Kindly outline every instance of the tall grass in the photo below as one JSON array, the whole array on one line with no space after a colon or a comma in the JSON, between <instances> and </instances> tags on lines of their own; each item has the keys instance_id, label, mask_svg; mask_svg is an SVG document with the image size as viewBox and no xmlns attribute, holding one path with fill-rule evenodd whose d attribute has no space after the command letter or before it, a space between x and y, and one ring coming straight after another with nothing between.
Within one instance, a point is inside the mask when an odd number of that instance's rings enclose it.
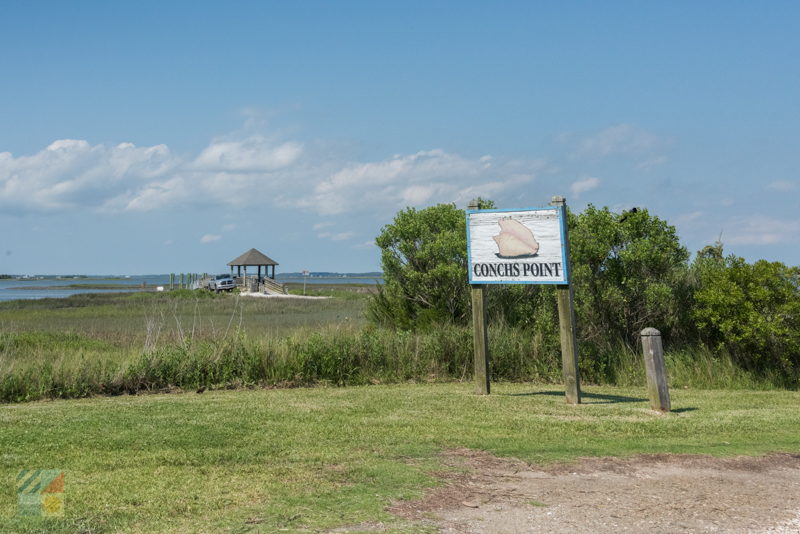
<instances>
[{"instance_id":1,"label":"tall grass","mask_svg":"<svg viewBox=\"0 0 800 534\"><path fill-rule=\"evenodd\" d=\"M345 385L415 381L471 380L473 371L472 333L469 327L440 324L428 331L408 332L367 325L363 319L365 298L332 299L315 301L251 299L186 291L165 294L83 295L65 299L0 303L0 402L15 402L47 398L67 398L173 389L297 386L318 384ZM492 379L554 383L561 382L561 362L557 333L510 326L499 320L489 328ZM741 369L728 357L697 349L668 352L667 365L671 387L763 389L798 386L777 375L756 376ZM632 386L645 384L642 356L623 346L600 352L587 345L581 349L581 372L584 383Z\"/></svg>"},{"instance_id":2,"label":"tall grass","mask_svg":"<svg viewBox=\"0 0 800 534\"><path fill-rule=\"evenodd\" d=\"M442 326L431 332L414 333L350 325L298 331L290 335L254 337L237 328L216 339L186 337L181 341L160 344L149 349L115 348L76 335L0 334L0 402L15 402L46 398L69 398L103 394L115 394L182 389L247 387L287 387L323 384L340 386L411 381L440 381L469 380L472 376L472 332L468 327ZM560 354L552 350L536 351L536 337L530 331L500 326L490 329L491 369L493 380L526 381L555 384L561 380ZM672 387L765 389L775 387L775 381L750 375L733 365L729 359L700 351L682 351L668 354L667 363ZM622 350L613 360L615 364L599 372L587 361L582 378L588 383L632 386L645 384L641 355Z\"/></svg>"},{"instance_id":3,"label":"tall grass","mask_svg":"<svg viewBox=\"0 0 800 534\"><path fill-rule=\"evenodd\" d=\"M184 337L218 339L237 327L253 336L270 336L291 334L298 329L314 329L333 324L364 324L363 311L366 306L366 298L316 300L310 301L290 299L282 300L247 298L202 291L177 290L163 293L107 294L90 294L76 295L66 298L0 302L0 332L28 332L75 333L104 341L118 347L129 347L168 343L180 343Z\"/></svg>"},{"instance_id":4,"label":"tall grass","mask_svg":"<svg viewBox=\"0 0 800 534\"><path fill-rule=\"evenodd\" d=\"M792 384L783 377L770 373L759 375L747 371L736 365L729 354L715 354L703 348L684 348L665 353L665 364L668 374L669 385L674 388L725 389L742 390L746 389L765 390L780 388L793 388ZM608 358L613 362L606 373L593 376L595 383L607 385L630 386L643 385L646 380L643 356L625 347L621 347Z\"/></svg>"}]
</instances>

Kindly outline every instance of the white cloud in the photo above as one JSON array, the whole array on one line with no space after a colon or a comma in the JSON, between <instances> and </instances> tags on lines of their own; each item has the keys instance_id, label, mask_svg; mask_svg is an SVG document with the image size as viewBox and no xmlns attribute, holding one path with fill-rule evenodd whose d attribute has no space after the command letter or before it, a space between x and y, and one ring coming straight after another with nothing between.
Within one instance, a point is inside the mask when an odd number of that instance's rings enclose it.
<instances>
[{"instance_id":1,"label":"white cloud","mask_svg":"<svg viewBox=\"0 0 800 534\"><path fill-rule=\"evenodd\" d=\"M341 241L350 239L355 236L355 232L350 231L334 233L334 232L325 231L317 234L317 237L321 239L329 239L333 241Z\"/></svg>"},{"instance_id":2,"label":"white cloud","mask_svg":"<svg viewBox=\"0 0 800 534\"><path fill-rule=\"evenodd\" d=\"M332 241L341 241L351 239L355 234L355 233L351 231L346 231L348 232L343 232L335 234L330 237Z\"/></svg>"},{"instance_id":3,"label":"white cloud","mask_svg":"<svg viewBox=\"0 0 800 534\"><path fill-rule=\"evenodd\" d=\"M101 207L106 211L116 211L120 209L124 211L149 211L170 206L189 198L190 191L182 177L176 177L167 180L150 182L134 191L129 191L111 199Z\"/></svg>"},{"instance_id":4,"label":"white cloud","mask_svg":"<svg viewBox=\"0 0 800 534\"><path fill-rule=\"evenodd\" d=\"M302 144L294 142L286 142L275 146L262 136L253 136L242 140L234 141L216 141L203 150L194 162L196 167L207 170L222 171L251 172L270 171L286 167L292 164L299 158L303 151Z\"/></svg>"},{"instance_id":5,"label":"white cloud","mask_svg":"<svg viewBox=\"0 0 800 534\"><path fill-rule=\"evenodd\" d=\"M579 151L584 154L603 156L620 153L637 153L649 151L659 146L660 141L657 136L631 124L620 124L605 129L583 139L580 144Z\"/></svg>"},{"instance_id":6,"label":"white cloud","mask_svg":"<svg viewBox=\"0 0 800 534\"><path fill-rule=\"evenodd\" d=\"M224 205L237 210L249 206L274 206L306 209L323 216L357 212L390 213L406 206L421 206L441 202L465 204L472 197L496 198L509 190L531 182L546 166L540 161L520 161L498 160L489 155L471 158L436 149L374 161L341 163L326 153L310 153L299 143L292 141L272 141L263 136L256 135L240 139L216 139L196 156L178 157L165 145L137 147L130 143L91 145L87 140L57 140L36 154L16 157L8 152L0 153L0 208L10 211L64 211L87 209L107 212L144 212L183 207ZM323 223L313 228L317 232L329 226Z\"/></svg>"},{"instance_id":7,"label":"white cloud","mask_svg":"<svg viewBox=\"0 0 800 534\"><path fill-rule=\"evenodd\" d=\"M201 237L200 242L203 243L208 243L216 241L221 239L221 236L216 234L206 234Z\"/></svg>"},{"instance_id":8,"label":"white cloud","mask_svg":"<svg viewBox=\"0 0 800 534\"><path fill-rule=\"evenodd\" d=\"M596 177L588 176L571 184L570 189L575 196L579 196L583 193L597 188L600 184L601 180Z\"/></svg>"},{"instance_id":9,"label":"white cloud","mask_svg":"<svg viewBox=\"0 0 800 534\"><path fill-rule=\"evenodd\" d=\"M315 185L311 195L306 195L296 200L296 205L314 210L323 215L336 215L355 208L379 210L392 210L406 206L417 206L439 202L463 202L475 196L487 197L534 179L534 172L542 168L542 162L510 162L499 165L488 155L474 160L436 149L404 156L398 155L383 161L349 164Z\"/></svg>"},{"instance_id":10,"label":"white cloud","mask_svg":"<svg viewBox=\"0 0 800 534\"><path fill-rule=\"evenodd\" d=\"M300 142L271 143L262 136L252 136L241 140L214 141L193 160L185 160L172 154L166 145L138 147L130 143L121 143L114 146L92 145L86 140L57 140L36 154L16 157L8 152L0 152L0 206L9 211L51 211L81 209L96 209L109 212L126 211L148 211L184 204L228 204L236 206L259 203L271 195L270 186L291 182L294 177L287 169L296 165L303 151Z\"/></svg>"},{"instance_id":11,"label":"white cloud","mask_svg":"<svg viewBox=\"0 0 800 534\"><path fill-rule=\"evenodd\" d=\"M736 219L725 230L729 237L725 241L732 244L749 245L766 245L796 243L800 232L800 220L786 220L776 219L760 215L754 215L741 219Z\"/></svg>"},{"instance_id":12,"label":"white cloud","mask_svg":"<svg viewBox=\"0 0 800 534\"><path fill-rule=\"evenodd\" d=\"M124 193L127 189L145 188L169 175L180 164L180 160L171 154L165 145L139 148L129 143L123 143L116 146L97 145L93 146L84 140L66 140L54 141L46 148L33 155L16 157L7 152L0 154L0 206L22 211L42 211L101 206L110 199Z\"/></svg>"},{"instance_id":13,"label":"white cloud","mask_svg":"<svg viewBox=\"0 0 800 534\"><path fill-rule=\"evenodd\" d=\"M560 144L567 144L572 140L573 136L573 132L562 132L558 134L554 137L555 143Z\"/></svg>"},{"instance_id":14,"label":"white cloud","mask_svg":"<svg viewBox=\"0 0 800 534\"><path fill-rule=\"evenodd\" d=\"M636 168L642 170L646 170L657 166L666 163L669 159L664 155L656 155L639 162L636 166Z\"/></svg>"},{"instance_id":15,"label":"white cloud","mask_svg":"<svg viewBox=\"0 0 800 534\"><path fill-rule=\"evenodd\" d=\"M313 225L313 231L317 231L334 226L334 223L330 221L326 221L318 223L317 223Z\"/></svg>"},{"instance_id":16,"label":"white cloud","mask_svg":"<svg viewBox=\"0 0 800 534\"><path fill-rule=\"evenodd\" d=\"M410 205L419 205L424 203L433 195L436 190L435 187L428 185L413 185L404 189L401 193L402 201Z\"/></svg>"},{"instance_id":17,"label":"white cloud","mask_svg":"<svg viewBox=\"0 0 800 534\"><path fill-rule=\"evenodd\" d=\"M694 222L698 220L703 216L703 212L699 211L693 211L695 212L685 213L681 214L676 217L675 222L678 225L685 225Z\"/></svg>"},{"instance_id":18,"label":"white cloud","mask_svg":"<svg viewBox=\"0 0 800 534\"><path fill-rule=\"evenodd\" d=\"M780 192L789 192L793 191L797 189L797 183L793 181L780 180L778 181L774 181L767 185L768 189Z\"/></svg>"},{"instance_id":19,"label":"white cloud","mask_svg":"<svg viewBox=\"0 0 800 534\"><path fill-rule=\"evenodd\" d=\"M605 157L615 155L627 156L638 160L635 166L636 169L645 170L660 165L668 161L667 156L661 153L669 143L664 139L648 131L631 124L623 123L605 129L588 136L577 142L577 147L572 157Z\"/></svg>"}]
</instances>

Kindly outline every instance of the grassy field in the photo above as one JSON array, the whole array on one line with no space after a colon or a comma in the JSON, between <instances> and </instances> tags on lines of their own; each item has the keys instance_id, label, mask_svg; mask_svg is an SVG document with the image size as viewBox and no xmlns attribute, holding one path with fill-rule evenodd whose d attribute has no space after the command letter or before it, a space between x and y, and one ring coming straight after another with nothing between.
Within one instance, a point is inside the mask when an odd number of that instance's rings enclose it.
<instances>
[{"instance_id":1,"label":"grassy field","mask_svg":"<svg viewBox=\"0 0 800 534\"><path fill-rule=\"evenodd\" d=\"M667 357L674 411L666 416L652 413L644 396L641 356L622 351L608 374L585 373L586 380L609 375L619 387L587 386L584 406L565 406L560 386L560 357L537 333L495 325L490 330L494 395L482 397L471 394L471 329L445 325L433 331L410 333L372 327L364 322L365 294L358 288L314 288L334 298L309 301L254 299L192 291L85 296L0 303L0 403L0 505L0 533L311 532L373 520L385 521L396 532L419 532L421 527L398 520L384 510L393 500L418 498L436 482L440 452L462 446L535 462L567 461L583 456L673 452L728 455L800 450L800 393L775 390L769 381L745 374L727 360L701 352L672 351ZM48 520L17 517L13 480L19 469L64 469L67 477L67 517ZM92 397L75 400L18 402L61 397Z\"/></svg>"},{"instance_id":2,"label":"grassy field","mask_svg":"<svg viewBox=\"0 0 800 534\"><path fill-rule=\"evenodd\" d=\"M0 331L8 333L31 332L47 332L79 334L118 347L142 346L149 340L153 343L166 343L180 341L189 335L201 339L215 338L233 329L240 329L252 337L262 337L286 334L303 328L314 329L324 325L361 324L366 300L351 292L354 297L312 301L241 298L226 294L217 295L206 291L177 290L168 293L102 294L84 294L65 298L9 301L0 303Z\"/></svg>"},{"instance_id":3,"label":"grassy field","mask_svg":"<svg viewBox=\"0 0 800 534\"><path fill-rule=\"evenodd\" d=\"M672 414L660 415L649 411L642 388L589 387L583 406L566 406L561 388L524 384L497 384L491 397L474 396L470 384L449 383L331 388L308 388L149 395L39 402L0 406L0 488L0 533L73 533L310 532L372 520L384 521L397 532L420 532L419 526L396 519L384 510L394 500L419 498L436 480L433 473L442 468L437 455L443 450L465 447L536 462L568 461L577 457L650 453L693 453L728 455L800 450L800 392L779 392L674 390ZM14 475L22 468L63 469L66 473L66 517L46 520L15 517Z\"/></svg>"},{"instance_id":4,"label":"grassy field","mask_svg":"<svg viewBox=\"0 0 800 534\"><path fill-rule=\"evenodd\" d=\"M0 402L16 402L50 398L77 398L95 395L205 388L296 386L320 384L353 385L385 383L470 380L472 369L472 334L469 326L443 325L427 331L405 332L371 326L363 319L368 295L360 286L313 289L334 298L309 300L295 299L260 299L185 290L162 293L94 295L0 303ZM554 383L561 381L558 335L496 324L489 329L493 373L494 379ZM703 351L670 351L666 357L672 385L707 388L773 389L781 380L751 375L731 364L730 360ZM583 358L581 371L585 383L627 385L644 383L641 355L622 349L602 360Z\"/></svg>"}]
</instances>

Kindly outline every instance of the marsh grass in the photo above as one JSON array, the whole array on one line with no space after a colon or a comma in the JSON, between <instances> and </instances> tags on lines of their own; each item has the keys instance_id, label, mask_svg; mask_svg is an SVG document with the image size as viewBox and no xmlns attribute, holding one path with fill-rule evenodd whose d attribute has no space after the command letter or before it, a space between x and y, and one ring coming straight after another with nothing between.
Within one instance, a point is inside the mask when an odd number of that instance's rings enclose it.
<instances>
[{"instance_id":1,"label":"marsh grass","mask_svg":"<svg viewBox=\"0 0 800 534\"><path fill-rule=\"evenodd\" d=\"M472 332L468 326L441 325L426 331L408 332L370 326L363 321L364 297L304 301L292 299L253 299L184 290L166 294L86 295L68 298L0 304L0 402L17 402L48 398L70 398L179 389L261 387L292 387L322 384L345 386L412 381L425 382L464 381L472 378ZM494 381L533 381L544 384L561 382L559 347L541 333L497 323L490 328L491 373ZM701 350L678 350L667 353L667 366L672 388L768 389L787 386L779 376L756 376L735 366L730 358ZM622 347L611 353L584 357L580 363L584 383L631 386L645 384L642 355Z\"/></svg>"},{"instance_id":2,"label":"marsh grass","mask_svg":"<svg viewBox=\"0 0 800 534\"><path fill-rule=\"evenodd\" d=\"M175 342L188 335L197 338L218 338L235 327L257 337L291 333L300 328L314 328L334 324L362 324L365 299L329 299L310 301L290 299L252 299L204 291L177 290L163 293L105 294L87 294L55 299L24 300L0 302L0 332L40 332L75 333L121 346L128 346L144 342L157 328L161 341Z\"/></svg>"}]
</instances>

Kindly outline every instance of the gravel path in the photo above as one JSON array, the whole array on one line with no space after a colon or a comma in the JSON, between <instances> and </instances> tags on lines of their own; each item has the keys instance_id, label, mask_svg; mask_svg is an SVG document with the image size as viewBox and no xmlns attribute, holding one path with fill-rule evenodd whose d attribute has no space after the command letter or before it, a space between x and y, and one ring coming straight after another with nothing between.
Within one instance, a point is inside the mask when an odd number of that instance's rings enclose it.
<instances>
[{"instance_id":1,"label":"gravel path","mask_svg":"<svg viewBox=\"0 0 800 534\"><path fill-rule=\"evenodd\" d=\"M263 298L278 299L289 299L312 300L319 300L328 299L331 297L325 296L308 296L289 294L268 294L257 292L240 292L238 296L247 297Z\"/></svg>"},{"instance_id":2,"label":"gravel path","mask_svg":"<svg viewBox=\"0 0 800 534\"><path fill-rule=\"evenodd\" d=\"M606 458L583 460L573 464L542 468L469 450L455 450L444 455L444 462L453 469L440 474L446 484L433 490L421 501L395 503L390 511L414 524L433 526L443 533L462 534L560 533L579 534L628 533L710 533L773 534L800 533L800 455L776 454L763 457L740 457L723 459L701 456L652 455L626 459Z\"/></svg>"}]
</instances>

